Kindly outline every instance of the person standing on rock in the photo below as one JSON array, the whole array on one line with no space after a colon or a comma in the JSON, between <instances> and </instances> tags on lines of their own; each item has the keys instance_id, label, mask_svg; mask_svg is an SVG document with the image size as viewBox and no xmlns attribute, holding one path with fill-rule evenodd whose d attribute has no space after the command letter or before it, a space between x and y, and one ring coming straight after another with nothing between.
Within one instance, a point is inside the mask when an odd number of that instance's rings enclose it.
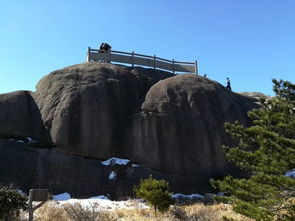
<instances>
[{"instance_id":1,"label":"person standing on rock","mask_svg":"<svg viewBox=\"0 0 295 221\"><path fill-rule=\"evenodd\" d=\"M103 53L109 53L111 49L111 46L107 43L102 43L100 47L100 51L98 52ZM110 63L111 62L107 60L103 61L106 63Z\"/></svg>"},{"instance_id":2,"label":"person standing on rock","mask_svg":"<svg viewBox=\"0 0 295 221\"><path fill-rule=\"evenodd\" d=\"M228 77L225 79L227 80L226 83L226 88L231 91L231 83Z\"/></svg>"}]
</instances>

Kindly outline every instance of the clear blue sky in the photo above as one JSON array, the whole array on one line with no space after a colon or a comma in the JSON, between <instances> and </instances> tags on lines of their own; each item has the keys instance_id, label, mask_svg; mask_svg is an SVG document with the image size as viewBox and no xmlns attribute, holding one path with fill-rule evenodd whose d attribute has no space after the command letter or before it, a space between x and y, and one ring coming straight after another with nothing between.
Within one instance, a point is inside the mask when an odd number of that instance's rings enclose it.
<instances>
[{"instance_id":1,"label":"clear blue sky","mask_svg":"<svg viewBox=\"0 0 295 221\"><path fill-rule=\"evenodd\" d=\"M190 61L199 60L199 72L223 84L227 76L231 78L233 91L258 91L268 94L272 94L271 78L281 78L295 83L295 0L183 0L179 1L165 0L152 0L146 1L130 0L1 0L0 2L0 93L26 89L34 91L36 83L44 76L54 70L70 65L85 62L86 47L97 47L102 42L108 42L114 50L142 53L149 55L155 54L159 57L184 61Z\"/></svg>"}]
</instances>

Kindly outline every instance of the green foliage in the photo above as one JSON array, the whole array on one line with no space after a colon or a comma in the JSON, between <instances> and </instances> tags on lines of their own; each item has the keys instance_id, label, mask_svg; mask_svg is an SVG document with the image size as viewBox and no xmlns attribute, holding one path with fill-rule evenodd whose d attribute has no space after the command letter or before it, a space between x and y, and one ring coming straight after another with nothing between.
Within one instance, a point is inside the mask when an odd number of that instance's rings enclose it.
<instances>
[{"instance_id":1,"label":"green foliage","mask_svg":"<svg viewBox=\"0 0 295 221\"><path fill-rule=\"evenodd\" d=\"M295 85L287 81L278 80L273 80L276 97L267 101L261 98L261 108L253 110L248 113L253 122L252 126L246 128L236 121L234 124L225 123L225 129L231 136L239 141L237 147L224 147L225 152L228 159L242 169L249 175L247 179L236 179L230 176L225 177L222 181L219 180L211 181L212 185L221 191L226 193L226 196L220 197L218 199L226 202L233 203L235 211L258 220L271 220L284 214L284 218L279 220L292 220L295 206L286 202L295 197L295 179L285 176L285 173L295 168Z\"/></svg>"},{"instance_id":2,"label":"green foliage","mask_svg":"<svg viewBox=\"0 0 295 221\"><path fill-rule=\"evenodd\" d=\"M0 187L0 219L3 219L8 217L12 215L14 215L18 216L21 209L25 210L27 206L27 197L26 197L19 193L14 189L10 187Z\"/></svg>"},{"instance_id":3,"label":"green foliage","mask_svg":"<svg viewBox=\"0 0 295 221\"><path fill-rule=\"evenodd\" d=\"M162 212L168 210L169 206L174 203L171 192L169 192L169 183L164 180L159 180L153 179L151 175L148 179L142 180L140 182L139 186L135 186L134 189L135 194L136 192L136 196L145 200L149 203L154 206L155 213L158 210Z\"/></svg>"}]
</instances>

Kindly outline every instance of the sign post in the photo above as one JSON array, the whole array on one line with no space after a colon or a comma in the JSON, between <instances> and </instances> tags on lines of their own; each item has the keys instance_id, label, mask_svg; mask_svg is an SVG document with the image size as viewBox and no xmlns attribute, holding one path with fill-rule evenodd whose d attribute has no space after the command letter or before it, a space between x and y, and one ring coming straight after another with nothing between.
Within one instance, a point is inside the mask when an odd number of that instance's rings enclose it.
<instances>
[{"instance_id":1,"label":"sign post","mask_svg":"<svg viewBox=\"0 0 295 221\"><path fill-rule=\"evenodd\" d=\"M33 221L33 214L35 210L39 208L48 200L49 196L49 194L48 189L30 189L29 194L28 210L29 216L29 221ZM34 207L33 206L33 201L42 201L39 204Z\"/></svg>"}]
</instances>

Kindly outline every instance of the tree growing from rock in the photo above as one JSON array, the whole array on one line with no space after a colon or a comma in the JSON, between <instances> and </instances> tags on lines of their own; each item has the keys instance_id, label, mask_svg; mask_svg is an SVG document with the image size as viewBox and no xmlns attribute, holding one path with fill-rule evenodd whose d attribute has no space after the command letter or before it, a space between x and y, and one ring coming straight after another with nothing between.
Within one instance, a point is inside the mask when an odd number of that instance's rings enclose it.
<instances>
[{"instance_id":1,"label":"tree growing from rock","mask_svg":"<svg viewBox=\"0 0 295 221\"><path fill-rule=\"evenodd\" d=\"M281 80L273 80L274 85L273 88L276 95L274 98L269 100L261 99L262 108L253 110L248 113L249 117L253 120L253 125L246 128L237 122L232 124L226 123L225 126L226 130L232 137L237 139L238 145L232 148L224 147L227 158L248 174L248 178L238 179L228 176L221 181L211 181L213 186L226 193L224 197L219 197L220 200L232 203L235 211L258 220L295 220L295 179L285 174L295 168L295 85L290 82Z\"/></svg>"},{"instance_id":2,"label":"tree growing from rock","mask_svg":"<svg viewBox=\"0 0 295 221\"><path fill-rule=\"evenodd\" d=\"M157 210L162 212L168 210L170 205L174 203L171 192L169 192L169 183L164 180L156 180L151 176L147 179L141 180L139 185L134 187L134 193L135 191L137 197L145 200L154 207L154 211L156 212Z\"/></svg>"},{"instance_id":3,"label":"tree growing from rock","mask_svg":"<svg viewBox=\"0 0 295 221\"><path fill-rule=\"evenodd\" d=\"M5 220L10 216L14 216L14 215L18 216L20 211L23 210L25 210L27 206L27 197L21 194L14 189L10 187L1 187L0 185L0 220L4 219Z\"/></svg>"}]
</instances>

